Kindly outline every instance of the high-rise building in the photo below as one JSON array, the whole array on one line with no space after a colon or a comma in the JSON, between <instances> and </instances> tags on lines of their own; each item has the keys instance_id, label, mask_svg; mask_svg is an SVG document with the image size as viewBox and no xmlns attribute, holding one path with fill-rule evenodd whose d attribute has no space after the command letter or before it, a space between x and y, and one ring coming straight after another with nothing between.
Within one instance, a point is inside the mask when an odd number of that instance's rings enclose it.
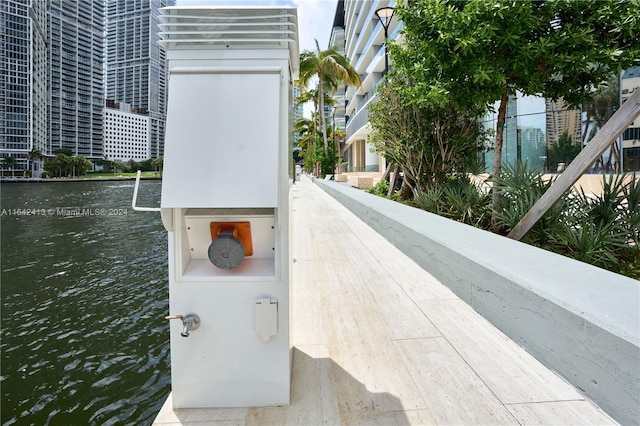
<instances>
[{"instance_id":1,"label":"high-rise building","mask_svg":"<svg viewBox=\"0 0 640 426\"><path fill-rule=\"evenodd\" d=\"M104 15L104 0L49 0L48 5L47 39L48 47L48 88L49 92L48 109L49 143L45 154L50 155L61 149L68 150L74 155L80 155L90 158L103 158L103 119L104 91L103 87ZM38 0L32 0L31 3L45 3Z\"/></svg>"},{"instance_id":2,"label":"high-rise building","mask_svg":"<svg viewBox=\"0 0 640 426\"><path fill-rule=\"evenodd\" d=\"M4 159L10 157L15 161L9 166L14 170L24 171L32 169L38 176L42 169L42 160L33 158L28 154L33 151L47 152L47 57L46 42L47 15L46 2L38 1L29 2L22 0L6 0L0 3L0 156Z\"/></svg>"},{"instance_id":3,"label":"high-rise building","mask_svg":"<svg viewBox=\"0 0 640 426\"><path fill-rule=\"evenodd\" d=\"M150 157L155 158L164 154L164 135L167 97L167 65L165 52L158 43L159 8L174 5L174 0L106 0L106 98L119 103L131 104L133 112L145 114L150 117Z\"/></svg>"},{"instance_id":4,"label":"high-rise building","mask_svg":"<svg viewBox=\"0 0 640 426\"><path fill-rule=\"evenodd\" d=\"M132 160L139 162L144 161L150 158L149 145L149 125L150 119L147 115L132 113L130 105L107 102L107 106L104 110L104 128L105 132L104 143L104 153L105 157L112 161L118 161L125 162Z\"/></svg>"},{"instance_id":5,"label":"high-rise building","mask_svg":"<svg viewBox=\"0 0 640 426\"><path fill-rule=\"evenodd\" d=\"M368 1L345 0L343 5L339 1L334 26L340 22L339 15L343 13L345 49L345 55L360 76L363 84L359 87L349 86L344 95L346 104L345 113L348 118L346 122L346 142L344 150L344 157L348 163L346 171L369 171L374 172L381 171L384 166L384 160L372 149L372 145L368 141L368 135L370 131L368 124L368 105L376 100L377 85L383 80L385 72L385 56L386 52L384 27L375 12L382 7L393 7L396 2L382 0ZM387 34L390 39L396 39L402 26L395 15L389 23ZM344 6L344 13L339 9Z\"/></svg>"},{"instance_id":6,"label":"high-rise building","mask_svg":"<svg viewBox=\"0 0 640 426\"><path fill-rule=\"evenodd\" d=\"M534 169L539 168L543 170L546 165L547 151L545 135L541 128L526 126L518 126L517 131L517 161L523 163L525 162Z\"/></svg>"},{"instance_id":7,"label":"high-rise building","mask_svg":"<svg viewBox=\"0 0 640 426\"><path fill-rule=\"evenodd\" d=\"M555 101L546 98L546 143L548 148L552 148L559 140L562 135L566 132L572 139L572 144L580 145L582 142L582 122L580 109L569 109L564 100L560 99Z\"/></svg>"},{"instance_id":8,"label":"high-rise building","mask_svg":"<svg viewBox=\"0 0 640 426\"><path fill-rule=\"evenodd\" d=\"M344 17L345 13L344 6L344 0L338 0L329 42L329 47L335 47L341 55L345 55L345 26ZM346 124L346 107L347 105L345 96L348 85L342 84L337 89L333 96L334 104L330 109L332 124L335 129L339 129L345 132ZM339 147L339 155L340 159L349 164L349 159L343 156L349 153L346 149L346 140L341 140ZM340 172L344 168L340 163Z\"/></svg>"}]
</instances>

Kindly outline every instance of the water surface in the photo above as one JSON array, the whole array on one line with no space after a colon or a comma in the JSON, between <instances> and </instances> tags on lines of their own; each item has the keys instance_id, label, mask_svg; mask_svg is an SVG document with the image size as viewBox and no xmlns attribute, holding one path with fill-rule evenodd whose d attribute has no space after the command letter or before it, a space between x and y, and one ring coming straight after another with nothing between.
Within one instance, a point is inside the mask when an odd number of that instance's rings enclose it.
<instances>
[{"instance_id":1,"label":"water surface","mask_svg":"<svg viewBox=\"0 0 640 426\"><path fill-rule=\"evenodd\" d=\"M150 425L170 390L168 324L163 318L168 311L167 251L166 232L162 226L159 213L135 212L130 207L133 182L56 182L50 183L10 183L1 185L1 288L0 383L2 396L1 425ZM144 181L141 186L138 205L159 206L160 181Z\"/></svg>"}]
</instances>

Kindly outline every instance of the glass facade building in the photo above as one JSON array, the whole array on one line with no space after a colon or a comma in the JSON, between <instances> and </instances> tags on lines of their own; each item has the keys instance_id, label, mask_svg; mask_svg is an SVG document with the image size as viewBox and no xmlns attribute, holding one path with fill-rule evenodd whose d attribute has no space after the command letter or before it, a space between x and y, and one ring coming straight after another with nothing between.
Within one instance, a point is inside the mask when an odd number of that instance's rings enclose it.
<instances>
[{"instance_id":1,"label":"glass facade building","mask_svg":"<svg viewBox=\"0 0 640 426\"><path fill-rule=\"evenodd\" d=\"M43 169L41 160L30 161L29 153L34 149L44 153L48 152L47 123L47 37L46 32L48 15L45 2L35 0L31 3L23 0L6 0L0 3L0 156L4 159L10 156L16 162L10 166L14 170L25 171L31 168L38 174Z\"/></svg>"},{"instance_id":2,"label":"glass facade building","mask_svg":"<svg viewBox=\"0 0 640 426\"><path fill-rule=\"evenodd\" d=\"M102 0L49 0L48 39L49 44L48 61L48 81L50 96L49 107L49 133L50 145L46 155L50 155L61 149L69 150L75 155L81 155L90 158L101 158L103 154L103 106L104 102L103 79L103 57L104 5Z\"/></svg>"},{"instance_id":3,"label":"glass facade building","mask_svg":"<svg viewBox=\"0 0 640 426\"><path fill-rule=\"evenodd\" d=\"M73 155L82 155L88 158L102 158L103 132L103 55L104 5L102 0L4 0L0 5L0 156L14 158L13 169L25 172L32 170L37 177L42 169L42 161L29 154L35 151L51 157L59 149L69 150Z\"/></svg>"},{"instance_id":4,"label":"glass facade building","mask_svg":"<svg viewBox=\"0 0 640 426\"><path fill-rule=\"evenodd\" d=\"M167 99L167 67L166 54L158 43L159 8L174 5L174 0L106 0L106 14L107 18L106 31L106 98L119 103L131 104L133 112L148 115L150 119L150 154L152 159L164 154L164 135Z\"/></svg>"},{"instance_id":5,"label":"glass facade building","mask_svg":"<svg viewBox=\"0 0 640 426\"><path fill-rule=\"evenodd\" d=\"M133 113L148 115L150 122L150 154L151 158L163 155L167 73L165 54L158 43L159 8L173 5L173 0L2 0L0 4L0 155L11 172L18 176L32 169L36 178L41 174L43 161L33 155L37 151L50 158L59 150L91 159L104 158L104 112L105 98L132 105Z\"/></svg>"}]
</instances>

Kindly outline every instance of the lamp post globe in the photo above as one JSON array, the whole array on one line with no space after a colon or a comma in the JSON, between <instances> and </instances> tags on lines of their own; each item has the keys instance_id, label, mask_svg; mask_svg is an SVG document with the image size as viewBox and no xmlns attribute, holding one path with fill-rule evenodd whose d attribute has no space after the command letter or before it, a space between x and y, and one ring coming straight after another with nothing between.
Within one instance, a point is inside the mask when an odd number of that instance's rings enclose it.
<instances>
[{"instance_id":1,"label":"lamp post globe","mask_svg":"<svg viewBox=\"0 0 640 426\"><path fill-rule=\"evenodd\" d=\"M395 13L395 8L388 6L382 7L376 10L375 13L382 25L384 30L385 46L385 76L388 72L388 52L387 48L388 30L390 24L393 17Z\"/></svg>"}]
</instances>

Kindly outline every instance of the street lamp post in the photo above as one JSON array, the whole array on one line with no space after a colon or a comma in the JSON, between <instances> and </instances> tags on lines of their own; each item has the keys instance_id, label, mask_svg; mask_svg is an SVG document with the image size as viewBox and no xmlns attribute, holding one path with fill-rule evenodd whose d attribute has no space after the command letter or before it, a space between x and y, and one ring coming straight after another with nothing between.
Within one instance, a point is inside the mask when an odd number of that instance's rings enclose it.
<instances>
[{"instance_id":1,"label":"street lamp post","mask_svg":"<svg viewBox=\"0 0 640 426\"><path fill-rule=\"evenodd\" d=\"M332 116L332 137L335 147L336 143L335 131L336 129L335 118L336 110L337 112L337 108L334 104L331 108ZM340 149L339 144L338 144L336 153L339 159L340 153ZM338 175L337 169L338 168L334 167L334 173Z\"/></svg>"},{"instance_id":2,"label":"street lamp post","mask_svg":"<svg viewBox=\"0 0 640 426\"><path fill-rule=\"evenodd\" d=\"M395 8L387 6L377 9L375 12L382 25L384 30L385 44L385 76L388 72L389 67L388 62L388 51L387 47L388 31L389 26L393 17L395 13Z\"/></svg>"}]
</instances>

